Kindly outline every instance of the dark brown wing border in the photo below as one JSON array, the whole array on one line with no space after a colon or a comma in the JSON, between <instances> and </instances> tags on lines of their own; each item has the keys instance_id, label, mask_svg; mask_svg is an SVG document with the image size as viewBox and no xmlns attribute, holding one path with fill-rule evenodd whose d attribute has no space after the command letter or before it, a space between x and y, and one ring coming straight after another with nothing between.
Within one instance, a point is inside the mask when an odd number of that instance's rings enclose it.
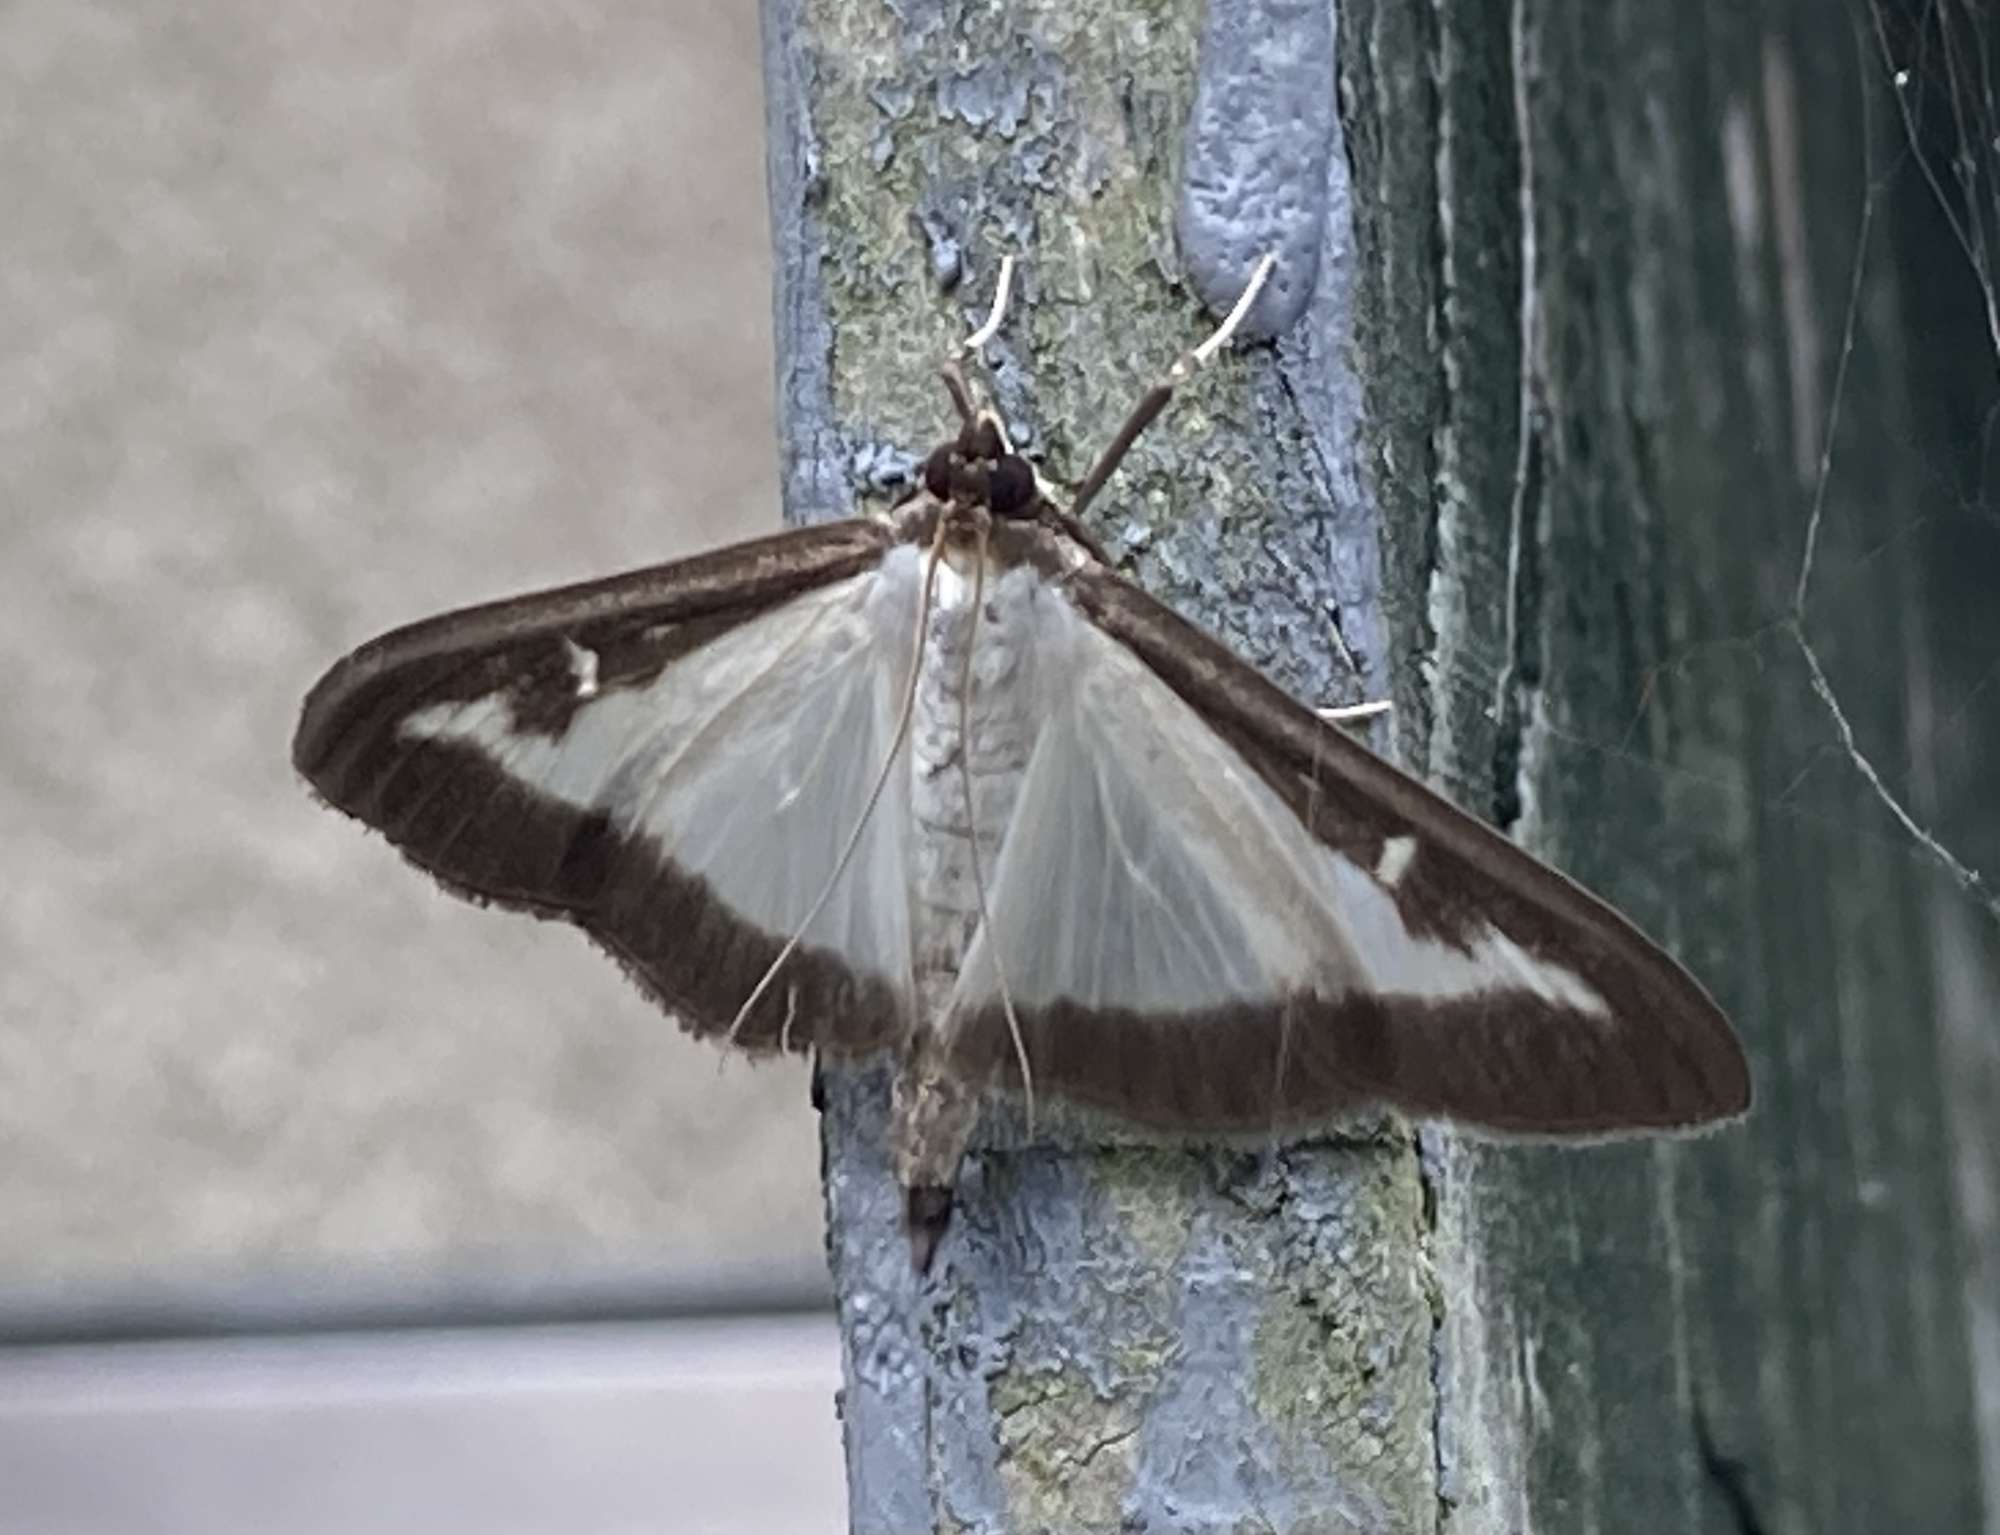
<instances>
[{"instance_id":1,"label":"dark brown wing border","mask_svg":"<svg viewBox=\"0 0 2000 1535\"><path fill-rule=\"evenodd\" d=\"M617 959L644 990L699 1034L721 1033L785 941L733 918L700 877L679 868L657 840L617 830L603 812L587 812L542 795L469 745L399 737L398 726L412 711L439 702L505 695L518 730L560 738L583 699L576 686L571 645L587 647L597 658L596 692L643 685L718 634L809 590L877 566L896 538L881 522L850 520L782 533L658 567L459 610L392 631L362 646L328 670L307 696L293 746L293 764L326 802L381 831L404 856L459 896L574 922ZM746 1021L737 1042L750 1048L823 1046L847 1054L878 1048L907 1028L892 988L856 975L831 954L803 947L787 962L782 981Z\"/></svg>"}]
</instances>

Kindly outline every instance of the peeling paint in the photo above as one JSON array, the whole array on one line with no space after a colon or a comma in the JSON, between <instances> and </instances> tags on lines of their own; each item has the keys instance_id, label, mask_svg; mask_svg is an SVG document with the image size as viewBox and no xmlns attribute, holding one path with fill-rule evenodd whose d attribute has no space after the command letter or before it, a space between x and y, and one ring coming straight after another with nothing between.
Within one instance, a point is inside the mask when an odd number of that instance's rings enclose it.
<instances>
[{"instance_id":1,"label":"peeling paint","mask_svg":"<svg viewBox=\"0 0 2000 1535\"><path fill-rule=\"evenodd\" d=\"M897 1535L930 1528L928 1485L928 1365L921 1335L915 1289L902 1228L903 1198L888 1161L888 1072L880 1069L822 1073L829 1261L841 1308L844 1387L841 1398L852 1535Z\"/></svg>"},{"instance_id":2,"label":"peeling paint","mask_svg":"<svg viewBox=\"0 0 2000 1535\"><path fill-rule=\"evenodd\" d=\"M1194 289L1218 315L1233 305L1261 256L1277 254L1277 267L1245 323L1246 336L1274 337L1290 329L1305 311L1316 282L1327 215L1328 166L1339 144L1332 8L1323 0L1207 0L1194 101L1183 142L1177 229L1182 260Z\"/></svg>"},{"instance_id":3,"label":"peeling paint","mask_svg":"<svg viewBox=\"0 0 2000 1535\"><path fill-rule=\"evenodd\" d=\"M822 154L809 113L816 98L810 54L790 47L800 22L800 0L766 0L762 20L769 121L767 155L774 245L774 326L777 354L780 485L786 516L798 522L825 520L847 514L845 455L838 443L831 404L832 330L819 266L823 237L817 206L823 193Z\"/></svg>"},{"instance_id":4,"label":"peeling paint","mask_svg":"<svg viewBox=\"0 0 2000 1535\"><path fill-rule=\"evenodd\" d=\"M991 1400L999 1421L999 1460L1013 1529L1055 1528L1065 1518L1093 1527L1117 1526L1135 1476L1142 1402L1101 1393L1077 1368L1058 1366L1029 1373L1015 1372Z\"/></svg>"}]
</instances>

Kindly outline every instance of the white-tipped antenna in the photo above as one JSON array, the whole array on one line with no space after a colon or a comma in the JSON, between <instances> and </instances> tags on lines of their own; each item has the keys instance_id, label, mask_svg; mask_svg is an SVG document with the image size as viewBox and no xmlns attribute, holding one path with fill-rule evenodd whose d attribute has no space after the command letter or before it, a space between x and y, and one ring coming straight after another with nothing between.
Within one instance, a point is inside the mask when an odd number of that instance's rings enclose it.
<instances>
[{"instance_id":1,"label":"white-tipped antenna","mask_svg":"<svg viewBox=\"0 0 2000 1535\"><path fill-rule=\"evenodd\" d=\"M960 356L974 355L996 335L1003 321L1010 299L1015 257L1009 254L1002 257L993 304L987 320L966 338L960 348Z\"/></svg>"},{"instance_id":2,"label":"white-tipped antenna","mask_svg":"<svg viewBox=\"0 0 2000 1535\"><path fill-rule=\"evenodd\" d=\"M1227 344L1242 325L1277 263L1276 253L1268 253L1259 259L1245 288L1222 323L1206 340L1176 360L1164 376L1141 400L1075 492L1068 513L1075 519L1109 479L1141 433L1163 410L1177 388Z\"/></svg>"},{"instance_id":3,"label":"white-tipped antenna","mask_svg":"<svg viewBox=\"0 0 2000 1535\"><path fill-rule=\"evenodd\" d=\"M1226 346L1243 323L1278 262L1276 253L1266 253L1257 263L1244 290L1222 323L1206 340L1176 361L1169 375L1175 383L1182 382L1197 368L1206 365L1220 349Z\"/></svg>"}]
</instances>

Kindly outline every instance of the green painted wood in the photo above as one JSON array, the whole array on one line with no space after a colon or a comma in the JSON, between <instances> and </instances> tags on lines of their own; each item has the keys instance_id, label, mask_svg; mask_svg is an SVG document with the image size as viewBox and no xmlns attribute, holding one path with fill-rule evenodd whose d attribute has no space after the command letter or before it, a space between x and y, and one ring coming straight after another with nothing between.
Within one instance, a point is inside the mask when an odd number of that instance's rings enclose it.
<instances>
[{"instance_id":1,"label":"green painted wood","mask_svg":"<svg viewBox=\"0 0 2000 1535\"><path fill-rule=\"evenodd\" d=\"M1439 1144L1444 1528L1455 1530L1975 1530L1982 1526L1981 1458L1995 1471L1994 1124L1954 1077L1993 1083L1995 1018L1967 1019L1969 990L1997 970L1989 915L1920 856L1843 756L1787 623L1814 497L1825 517L1805 626L1862 740L1898 786L1936 756L1967 760L1911 707L1928 690L1964 693L2000 648L1994 605L1949 568L1996 553L1991 514L1953 503L1980 401L1993 402L1993 352L1966 303L1977 291L1916 173L1877 182L1868 247L1858 250L1864 198L1902 150L1882 74L1822 8L1440 3L1416 19L1400 6L1350 7L1343 36L1361 180L1401 194L1359 204L1375 306L1364 322L1373 432L1426 445L1430 531L1395 567L1413 600L1393 609L1400 669L1423 676L1432 713L1405 745L1459 796L1606 894L1679 949L1739 1022L1751 1048L1760 1101L1749 1124L1698 1144L1613 1147L1588 1155ZM1990 795L1934 793L1926 813L1990 857L1996 834ZM1841 412L1831 416L1856 255L1864 260ZM1956 318L1911 319L1956 286ZM1976 659L1939 667L1939 629Z\"/></svg>"}]
</instances>

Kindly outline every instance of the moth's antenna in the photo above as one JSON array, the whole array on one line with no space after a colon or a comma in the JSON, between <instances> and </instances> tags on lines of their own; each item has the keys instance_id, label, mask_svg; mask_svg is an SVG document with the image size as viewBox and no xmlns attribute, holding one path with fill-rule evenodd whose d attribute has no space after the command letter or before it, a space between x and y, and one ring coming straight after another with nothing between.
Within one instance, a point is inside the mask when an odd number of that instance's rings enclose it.
<instances>
[{"instance_id":1,"label":"moth's antenna","mask_svg":"<svg viewBox=\"0 0 2000 1535\"><path fill-rule=\"evenodd\" d=\"M740 1007L725 1037L734 1044L744 1022L772 984L832 895L858 849L860 840L887 784L912 721L921 667L921 652L931 607L937 567L945 540L948 523L941 517L926 559L922 591L916 621L910 670L892 739L864 807L843 848L836 866L796 929ZM789 1013L780 1037L782 1043L788 1038L791 1019Z\"/></svg>"},{"instance_id":2,"label":"moth's antenna","mask_svg":"<svg viewBox=\"0 0 2000 1535\"><path fill-rule=\"evenodd\" d=\"M971 705L977 632L982 609L987 535L985 527L980 528L969 625L961 673L958 765L967 809L970 859L980 923L993 964L1003 1009L1021 1073L1026 1107L1026 1131L1031 1140L1034 1132L1035 1110L1033 1078L1023 1035L1007 983L998 940L987 901L978 837L978 826L969 758L971 738Z\"/></svg>"},{"instance_id":3,"label":"moth's antenna","mask_svg":"<svg viewBox=\"0 0 2000 1535\"><path fill-rule=\"evenodd\" d=\"M1009 305L1014 268L1014 257L1010 254L1002 256L994 300L987 320L963 341L957 356L977 355L982 347L997 334Z\"/></svg>"},{"instance_id":4,"label":"moth's antenna","mask_svg":"<svg viewBox=\"0 0 2000 1535\"><path fill-rule=\"evenodd\" d=\"M977 418L977 410L962 373L955 359L944 364L940 371L940 376L964 426L971 427Z\"/></svg>"},{"instance_id":5,"label":"moth's antenna","mask_svg":"<svg viewBox=\"0 0 2000 1535\"><path fill-rule=\"evenodd\" d=\"M1239 299L1220 325L1206 340L1176 360L1164 377L1139 402L1077 490L1068 511L1075 518L1111 477L1140 435L1164 409L1178 387L1228 343L1244 321L1275 266L1277 255L1268 253L1260 259Z\"/></svg>"},{"instance_id":6,"label":"moth's antenna","mask_svg":"<svg viewBox=\"0 0 2000 1535\"><path fill-rule=\"evenodd\" d=\"M980 415L966 382L959 363L968 358L984 361L980 349L998 333L1010 302L1015 259L1011 254L1002 257L993 303L986 320L963 341L941 370L942 379L963 424L972 427ZM1000 434L1004 451L1012 452L1012 443L1004 423L993 412L989 414Z\"/></svg>"},{"instance_id":7,"label":"moth's antenna","mask_svg":"<svg viewBox=\"0 0 2000 1535\"><path fill-rule=\"evenodd\" d=\"M1183 382L1196 368L1209 362L1217 351L1229 342L1245 320L1276 264L1276 253L1266 253L1259 261L1244 290L1222 323L1210 337L1176 362L1169 373L1174 382Z\"/></svg>"}]
</instances>

